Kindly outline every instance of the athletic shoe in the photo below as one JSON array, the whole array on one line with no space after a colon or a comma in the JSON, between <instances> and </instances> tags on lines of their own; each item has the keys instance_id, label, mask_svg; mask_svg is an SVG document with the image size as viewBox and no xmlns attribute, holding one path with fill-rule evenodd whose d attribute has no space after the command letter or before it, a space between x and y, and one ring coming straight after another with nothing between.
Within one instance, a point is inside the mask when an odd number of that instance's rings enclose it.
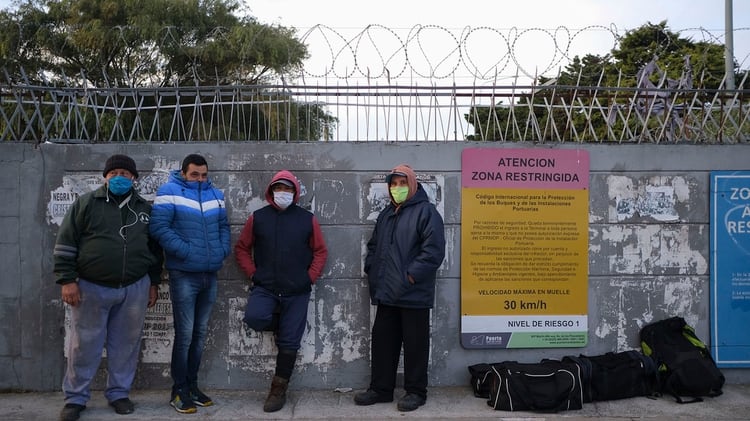
<instances>
[{"instance_id":1,"label":"athletic shoe","mask_svg":"<svg viewBox=\"0 0 750 421\"><path fill-rule=\"evenodd\" d=\"M169 404L178 412L188 414L197 412L196 406L190 398L184 393L176 392Z\"/></svg>"}]
</instances>

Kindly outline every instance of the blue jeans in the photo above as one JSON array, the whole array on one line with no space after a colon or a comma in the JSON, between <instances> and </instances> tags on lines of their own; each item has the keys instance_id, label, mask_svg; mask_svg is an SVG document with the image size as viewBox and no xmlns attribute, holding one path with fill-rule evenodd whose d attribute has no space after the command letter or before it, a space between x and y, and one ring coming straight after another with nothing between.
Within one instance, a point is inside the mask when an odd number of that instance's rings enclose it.
<instances>
[{"instance_id":1,"label":"blue jeans","mask_svg":"<svg viewBox=\"0 0 750 421\"><path fill-rule=\"evenodd\" d=\"M196 387L201 360L208 328L208 323L213 305L217 296L217 273L195 272L186 272L175 270L170 270L170 292L173 310L175 336L173 346L171 364L171 373L173 381L173 392L182 391L187 391L189 387Z\"/></svg>"},{"instance_id":2,"label":"blue jeans","mask_svg":"<svg viewBox=\"0 0 750 421\"><path fill-rule=\"evenodd\" d=\"M296 351L300 348L302 336L306 327L308 306L310 297L310 293L291 296L279 296L264 288L255 285L251 290L248 297L245 315L243 320L252 330L263 331L272 323L272 315L277 306L280 308L280 314L278 334L275 339L278 350Z\"/></svg>"},{"instance_id":3,"label":"blue jeans","mask_svg":"<svg viewBox=\"0 0 750 421\"><path fill-rule=\"evenodd\" d=\"M79 288L81 295L81 302L77 307L72 307L70 335L67 351L67 367L62 387L66 403L86 405L90 398L90 384L100 364L103 350L106 346L107 358L107 382L105 396L109 402L128 397L135 373L139 357L143 325L148 303L150 280L148 275L125 288L108 288L80 279Z\"/></svg>"}]
</instances>

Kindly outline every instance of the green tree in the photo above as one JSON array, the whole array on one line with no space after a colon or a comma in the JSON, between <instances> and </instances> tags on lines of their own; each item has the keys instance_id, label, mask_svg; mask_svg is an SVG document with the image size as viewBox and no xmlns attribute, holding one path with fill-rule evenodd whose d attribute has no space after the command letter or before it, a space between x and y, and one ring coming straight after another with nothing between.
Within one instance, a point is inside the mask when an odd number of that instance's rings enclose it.
<instances>
[{"instance_id":1,"label":"green tree","mask_svg":"<svg viewBox=\"0 0 750 421\"><path fill-rule=\"evenodd\" d=\"M0 12L0 22L7 30L0 32L0 68L6 68L12 77L24 82L66 85L74 83L97 87L151 87L224 86L228 85L251 86L269 84L282 75L299 73L308 54L306 46L296 38L295 29L259 23L255 18L241 15L242 2L238 0L24 0L15 9ZM317 112L318 120L300 117L301 121L283 122L308 139L327 139L330 134L328 129L336 120L324 112ZM264 114L265 107L249 105L244 114L268 120L274 117ZM288 105L293 111L288 115L304 114L295 111L316 106L292 102ZM273 131L281 137L292 132L288 127ZM170 122L169 116L159 115L159 121ZM261 94L273 96L279 93L268 91ZM139 119L148 120L149 116L141 115Z\"/></svg>"},{"instance_id":2,"label":"green tree","mask_svg":"<svg viewBox=\"0 0 750 421\"><path fill-rule=\"evenodd\" d=\"M692 88L710 90L720 88L724 72L724 46L703 41L695 42L669 30L667 21L656 24L648 23L625 34L615 49L603 56L590 54L574 57L553 81L542 76L538 81L539 90L518 96L517 102L506 104L499 103L494 107L474 107L464 118L474 126L474 133L467 136L468 140L577 140L592 141L619 140L625 132L633 136L650 128L638 128L638 118L607 120L612 116L603 110L616 114L617 107L632 100L634 91L609 90L605 87L633 88L638 86L638 72L652 61L662 72L651 72L647 78L653 85L666 87L665 80L685 80L688 74L692 75ZM696 98L685 96L685 100L695 102L709 99L710 93ZM499 132L497 127L519 127L515 132ZM581 111L574 113L570 112L571 103ZM522 123L506 121L511 115ZM691 73L686 73L686 57L690 65ZM526 127L535 130L522 130Z\"/></svg>"}]
</instances>

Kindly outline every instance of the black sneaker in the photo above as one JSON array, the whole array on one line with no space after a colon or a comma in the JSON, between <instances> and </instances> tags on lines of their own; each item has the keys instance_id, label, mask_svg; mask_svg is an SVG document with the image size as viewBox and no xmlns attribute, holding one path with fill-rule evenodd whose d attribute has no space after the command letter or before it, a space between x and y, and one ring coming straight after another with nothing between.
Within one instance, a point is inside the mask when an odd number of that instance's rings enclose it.
<instances>
[{"instance_id":1,"label":"black sneaker","mask_svg":"<svg viewBox=\"0 0 750 421\"><path fill-rule=\"evenodd\" d=\"M188 394L181 392L175 392L169 404L178 412L181 413L196 413L197 411L196 406L190 398Z\"/></svg>"},{"instance_id":2,"label":"black sneaker","mask_svg":"<svg viewBox=\"0 0 750 421\"><path fill-rule=\"evenodd\" d=\"M426 398L413 393L408 393L400 399L397 404L397 409L402 412L406 412L415 410L419 407L425 404Z\"/></svg>"},{"instance_id":3,"label":"black sneaker","mask_svg":"<svg viewBox=\"0 0 750 421\"><path fill-rule=\"evenodd\" d=\"M134 405L132 401L128 398L122 398L108 403L113 407L116 413L121 415L130 414L134 412Z\"/></svg>"},{"instance_id":4,"label":"black sneaker","mask_svg":"<svg viewBox=\"0 0 750 421\"><path fill-rule=\"evenodd\" d=\"M378 403L385 403L393 401L393 396L387 396L380 394L372 389L368 389L367 391L355 394L354 399L355 405L366 406L372 405Z\"/></svg>"},{"instance_id":5,"label":"black sneaker","mask_svg":"<svg viewBox=\"0 0 750 421\"><path fill-rule=\"evenodd\" d=\"M69 403L65 404L60 414L59 421L74 421L78 420L82 411L86 409L86 406L78 404Z\"/></svg>"},{"instance_id":6,"label":"black sneaker","mask_svg":"<svg viewBox=\"0 0 750 421\"><path fill-rule=\"evenodd\" d=\"M205 407L213 405L213 401L210 397L206 395L196 387L190 389L189 396L193 403L198 406Z\"/></svg>"}]
</instances>

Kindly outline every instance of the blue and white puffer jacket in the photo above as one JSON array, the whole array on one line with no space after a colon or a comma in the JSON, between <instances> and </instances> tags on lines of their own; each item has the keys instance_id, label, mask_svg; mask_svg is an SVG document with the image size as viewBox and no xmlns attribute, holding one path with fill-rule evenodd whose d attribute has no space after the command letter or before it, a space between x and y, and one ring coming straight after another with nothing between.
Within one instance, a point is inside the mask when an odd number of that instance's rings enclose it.
<instances>
[{"instance_id":1,"label":"blue and white puffer jacket","mask_svg":"<svg viewBox=\"0 0 750 421\"><path fill-rule=\"evenodd\" d=\"M158 189L151 213L150 232L159 242L166 254L166 269L190 272L214 272L220 269L224 260L231 252L230 228L227 216L223 192L213 187L210 180L203 182L184 180L179 169L170 172L169 181Z\"/></svg>"}]
</instances>

